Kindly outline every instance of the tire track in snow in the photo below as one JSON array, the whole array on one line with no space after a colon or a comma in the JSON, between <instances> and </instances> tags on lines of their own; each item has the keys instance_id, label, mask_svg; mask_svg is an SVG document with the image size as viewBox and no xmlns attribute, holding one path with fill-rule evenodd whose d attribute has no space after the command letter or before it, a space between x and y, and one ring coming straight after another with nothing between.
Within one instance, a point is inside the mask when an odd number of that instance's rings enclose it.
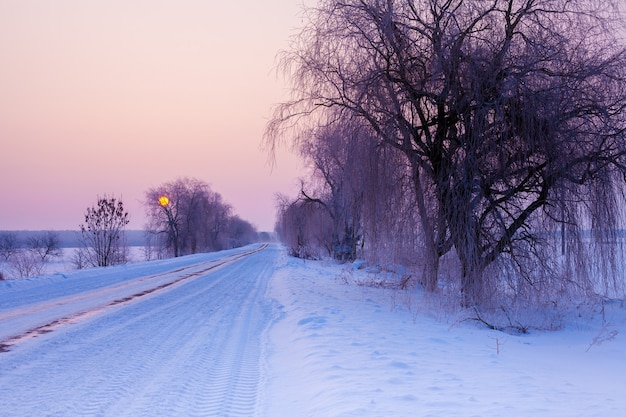
<instances>
[{"instance_id":1,"label":"tire track in snow","mask_svg":"<svg viewBox=\"0 0 626 417\"><path fill-rule=\"evenodd\" d=\"M0 312L0 321L8 320L20 316L50 310L59 307L74 304L87 299L91 299L121 292L128 288L132 290L132 287L139 287L142 283L150 281L155 281L160 278L183 272L197 267L198 263L165 272L142 277L86 292L72 295L30 305L10 309L4 312Z\"/></svg>"},{"instance_id":2,"label":"tire track in snow","mask_svg":"<svg viewBox=\"0 0 626 417\"><path fill-rule=\"evenodd\" d=\"M224 295L209 314L199 314L205 318L211 318L192 335L182 338L184 342L178 349L176 355L159 366L159 372L151 376L151 386L134 396L142 399L131 404L118 405L112 414L133 416L157 407L162 415L213 416L223 416L254 415L256 411L261 373L261 337L270 320L271 310L268 303L262 301L271 272L271 264L258 269L253 276L249 277L250 265L236 264L237 269L228 276L221 276L217 285L200 293L199 297L209 298L217 293ZM253 259L244 260L257 266ZM181 373L186 378L178 378Z\"/></svg>"},{"instance_id":3,"label":"tire track in snow","mask_svg":"<svg viewBox=\"0 0 626 417\"><path fill-rule=\"evenodd\" d=\"M138 292L134 292L101 305L56 318L46 323L0 341L0 353L9 351L11 347L23 341L49 333L65 325L76 323L81 320L100 314L115 306L132 302L140 298L172 287L190 279L199 277L213 270L237 261L267 248L268 244L263 244L258 248L238 254L228 256L224 261L209 261L210 266L203 266L207 263L197 264L141 278L128 282L89 292L85 294L77 295L28 308L22 308L8 311L0 315L0 320L4 320L22 315L54 309L59 306L71 305L91 299L97 299L107 294L117 293L121 290L130 289L158 277L173 276L172 279L158 285L149 287Z\"/></svg>"},{"instance_id":4,"label":"tire track in snow","mask_svg":"<svg viewBox=\"0 0 626 417\"><path fill-rule=\"evenodd\" d=\"M144 322L152 317L161 317L173 311L184 311L185 315L174 314L173 320L164 321L152 338L157 342L133 354L135 358L124 372L127 382L120 384L125 392L122 399L109 410L108 415L124 416L151 415L146 410L160 409L159 415L200 415L204 416L212 414L191 412L205 393L209 371L222 353L215 341L220 341L235 309L239 307L239 303L233 303L229 296L242 291L242 283L237 280L229 270L229 274L221 273L212 278L210 285L203 284L201 290L189 289L189 295L182 297L176 291L176 297L170 300L166 306L153 307L137 320L137 327L144 327ZM199 321L199 326L190 329L186 322L190 320ZM192 317L187 316L189 305L193 305L197 310ZM198 300L211 299L210 303L199 304ZM224 296L216 300L215 294ZM106 390L115 392L118 387ZM107 392L103 397L112 397Z\"/></svg>"},{"instance_id":5,"label":"tire track in snow","mask_svg":"<svg viewBox=\"0 0 626 417\"><path fill-rule=\"evenodd\" d=\"M246 300L242 305L247 307L240 310L238 315L234 318L232 327L221 349L223 353L212 367L207 394L203 399L202 406L199 411L201 415L230 416L244 416L253 415L258 399L258 387L260 380L260 360L261 344L260 337L264 329L257 317L264 315L268 318L270 313L255 302L266 289L258 286L250 292Z\"/></svg>"}]
</instances>

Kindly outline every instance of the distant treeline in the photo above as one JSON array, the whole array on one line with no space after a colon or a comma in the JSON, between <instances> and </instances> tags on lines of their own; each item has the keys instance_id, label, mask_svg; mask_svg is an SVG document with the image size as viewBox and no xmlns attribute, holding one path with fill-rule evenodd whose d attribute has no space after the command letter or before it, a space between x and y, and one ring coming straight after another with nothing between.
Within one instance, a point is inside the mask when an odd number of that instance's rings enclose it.
<instances>
[{"instance_id":1,"label":"distant treeline","mask_svg":"<svg viewBox=\"0 0 626 417\"><path fill-rule=\"evenodd\" d=\"M59 236L60 248L71 248L80 246L80 231L76 230L64 230L60 231L52 231ZM146 244L145 231L141 230L126 230L124 233L127 246L143 246ZM0 231L0 235L4 233L10 233L15 235L19 242L20 246L25 246L29 239L30 238L42 235L42 233L48 232L47 230L39 231L24 230L22 231Z\"/></svg>"},{"instance_id":2,"label":"distant treeline","mask_svg":"<svg viewBox=\"0 0 626 417\"><path fill-rule=\"evenodd\" d=\"M80 241L80 231L76 230L65 230L59 231L55 230L51 231L59 236L60 248L73 248L81 246ZM0 236L6 233L12 234L16 236L20 247L26 247L29 240L29 238L36 237L48 232L48 230L21 230L17 231L11 230L0 230ZM146 231L142 230L126 230L124 233L127 246L146 246ZM270 241L274 239L271 233L264 232L259 232L257 235L257 241Z\"/></svg>"}]
</instances>

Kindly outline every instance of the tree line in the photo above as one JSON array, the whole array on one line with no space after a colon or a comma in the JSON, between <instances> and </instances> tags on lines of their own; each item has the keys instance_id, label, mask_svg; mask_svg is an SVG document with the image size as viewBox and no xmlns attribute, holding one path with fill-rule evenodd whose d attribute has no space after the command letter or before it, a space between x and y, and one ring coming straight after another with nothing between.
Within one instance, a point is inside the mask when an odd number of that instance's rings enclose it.
<instances>
[{"instance_id":1,"label":"tree line","mask_svg":"<svg viewBox=\"0 0 626 417\"><path fill-rule=\"evenodd\" d=\"M206 182L191 178L180 178L149 189L144 195L144 204L146 215L144 256L146 260L214 251L242 246L262 239L269 240L269 235L259 235L253 225L234 214L231 206L224 202L220 194L212 190ZM130 214L125 208L122 200L114 196L103 195L97 198L96 204L86 209L83 222L79 226L77 250L73 252L71 263L77 268L118 265L128 262L129 254L125 229L130 221ZM0 232L0 260L10 264L13 276L24 277L42 275L45 264L49 259L62 257L59 233L52 231L31 235L23 243L15 232ZM0 279L6 278L0 271Z\"/></svg>"},{"instance_id":2,"label":"tree line","mask_svg":"<svg viewBox=\"0 0 626 417\"><path fill-rule=\"evenodd\" d=\"M626 52L623 37L624 20L614 0L321 0L317 6L306 8L306 24L280 59L280 66L292 83L292 99L278 106L265 134L270 149L289 139L312 170L296 198L280 197L277 230L294 255L308 257L329 255L342 260L361 256L376 263L388 259L411 267L418 282L431 292L441 290L440 280L450 275L464 306L497 305L504 299L553 300L565 294L623 294L624 287L619 265L619 231L623 224L624 185L626 178Z\"/></svg>"},{"instance_id":3,"label":"tree line","mask_svg":"<svg viewBox=\"0 0 626 417\"><path fill-rule=\"evenodd\" d=\"M224 202L220 194L212 190L206 182L191 178L180 178L149 189L145 194L144 205L147 222L145 226L146 243L144 252L146 259L160 258L214 251L241 246L257 241L259 237L254 226L232 213L232 207ZM125 227L130 221L128 212L124 209L122 201L110 196L98 198L97 205L87 209L84 224L80 224L82 247L74 264L85 264L92 266L107 266L126 262L128 256L123 233Z\"/></svg>"},{"instance_id":4,"label":"tree line","mask_svg":"<svg viewBox=\"0 0 626 417\"><path fill-rule=\"evenodd\" d=\"M146 225L146 231L149 245L156 246L159 252L164 249L168 255L177 256L202 252L214 251L241 246L257 241L257 232L254 226L233 213L232 207L223 201L222 196L210 188L208 184L200 180L187 178L181 178L150 189L146 192L144 204L148 221Z\"/></svg>"}]
</instances>

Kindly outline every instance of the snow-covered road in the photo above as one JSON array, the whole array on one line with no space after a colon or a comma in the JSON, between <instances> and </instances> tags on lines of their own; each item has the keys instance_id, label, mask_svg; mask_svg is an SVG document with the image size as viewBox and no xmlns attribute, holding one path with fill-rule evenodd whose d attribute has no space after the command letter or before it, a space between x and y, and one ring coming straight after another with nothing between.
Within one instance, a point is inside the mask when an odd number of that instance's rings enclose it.
<instances>
[{"instance_id":1,"label":"snow-covered road","mask_svg":"<svg viewBox=\"0 0 626 417\"><path fill-rule=\"evenodd\" d=\"M456 317L443 299L414 290L401 291L366 285L381 278L377 273L323 261L306 261L288 257L281 245L255 246L240 249L18 280L0 281L0 417L61 416L129 416L390 417L476 417L624 417L626 408L626 301L613 300L559 317L561 329L551 332L532 331L524 335L504 334Z\"/></svg>"},{"instance_id":2,"label":"snow-covered road","mask_svg":"<svg viewBox=\"0 0 626 417\"><path fill-rule=\"evenodd\" d=\"M241 256L241 251L233 251L218 259L209 255L196 257L196 262L186 266L176 262L165 263L142 272L127 274L131 278L120 281L111 274L109 285L83 283L75 286L67 282L56 283L75 290L58 297L45 296L46 285L8 293L0 306L1 338L5 351L0 353L0 387L11 387L11 396L3 395L1 416L84 416L107 415L124 416L157 415L237 416L255 414L259 392L263 335L272 315L272 307L264 298L268 280L273 271L276 247ZM25 332L32 337L19 337Z\"/></svg>"}]
</instances>

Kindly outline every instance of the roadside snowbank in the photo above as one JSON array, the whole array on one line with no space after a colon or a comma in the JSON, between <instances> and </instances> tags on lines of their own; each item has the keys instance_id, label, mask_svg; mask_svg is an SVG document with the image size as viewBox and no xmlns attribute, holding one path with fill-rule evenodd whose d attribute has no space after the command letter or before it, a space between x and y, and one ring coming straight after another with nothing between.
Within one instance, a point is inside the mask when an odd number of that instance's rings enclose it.
<instances>
[{"instance_id":1,"label":"roadside snowbank","mask_svg":"<svg viewBox=\"0 0 626 417\"><path fill-rule=\"evenodd\" d=\"M531 416L623 416L626 411L626 319L623 308L617 306L603 332L609 338L602 344L602 323L596 323L585 329L571 326L557 332L540 332L517 336L484 329L471 322L457 323L451 326L433 318L429 312L414 313L400 304L390 290L346 285L341 278L342 267L284 257L281 266L270 283L269 295L278 301L281 317L270 331L268 394L272 394L263 415L272 416Z\"/></svg>"}]
</instances>

